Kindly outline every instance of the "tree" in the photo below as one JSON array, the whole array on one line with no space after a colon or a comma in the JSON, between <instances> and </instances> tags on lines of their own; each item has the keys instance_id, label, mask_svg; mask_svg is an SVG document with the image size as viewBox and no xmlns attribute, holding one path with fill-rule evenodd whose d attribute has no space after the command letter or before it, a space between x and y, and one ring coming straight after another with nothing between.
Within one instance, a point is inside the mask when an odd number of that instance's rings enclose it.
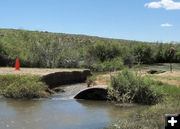
<instances>
[{"instance_id":1,"label":"tree","mask_svg":"<svg viewBox=\"0 0 180 129\"><path fill-rule=\"evenodd\" d=\"M180 64L180 48L178 49L177 50L175 54L175 62L179 62Z\"/></svg>"},{"instance_id":2,"label":"tree","mask_svg":"<svg viewBox=\"0 0 180 129\"><path fill-rule=\"evenodd\" d=\"M141 63L145 64L149 64L153 63L153 52L151 46L147 44L137 44L139 45L134 45L133 50L135 56L138 63L140 62Z\"/></svg>"},{"instance_id":3,"label":"tree","mask_svg":"<svg viewBox=\"0 0 180 129\"><path fill-rule=\"evenodd\" d=\"M119 43L113 42L108 43L110 42L108 42L98 41L93 45L88 47L87 52L87 56L88 56L87 58L91 57L92 58L96 60L98 60L102 62L106 61L107 60L111 60L115 58L116 57L123 57L123 55L127 52L124 52L124 47L121 47Z\"/></svg>"},{"instance_id":4,"label":"tree","mask_svg":"<svg viewBox=\"0 0 180 129\"><path fill-rule=\"evenodd\" d=\"M3 49L2 44L1 46L1 41L0 44L0 66L6 66L7 63L5 62L7 62L5 58L6 54L4 50Z\"/></svg>"}]
</instances>

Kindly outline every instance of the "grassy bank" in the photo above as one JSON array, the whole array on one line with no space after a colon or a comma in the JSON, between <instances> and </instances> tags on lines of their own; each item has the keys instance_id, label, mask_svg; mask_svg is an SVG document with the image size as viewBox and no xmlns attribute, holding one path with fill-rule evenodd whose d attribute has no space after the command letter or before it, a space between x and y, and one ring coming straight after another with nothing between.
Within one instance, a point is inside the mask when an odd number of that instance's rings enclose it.
<instances>
[{"instance_id":1,"label":"grassy bank","mask_svg":"<svg viewBox=\"0 0 180 129\"><path fill-rule=\"evenodd\" d=\"M167 95L166 101L163 102L156 105L151 106L146 110L142 111L132 115L129 119L121 121L118 122L110 126L105 128L106 129L164 129L165 125L165 117L164 119L165 114L175 114L179 113L180 109L180 100L179 102L180 96L180 88L174 86L170 86L165 84L163 90L164 88L164 91Z\"/></svg>"},{"instance_id":2,"label":"grassy bank","mask_svg":"<svg viewBox=\"0 0 180 129\"><path fill-rule=\"evenodd\" d=\"M171 85L163 81L162 83L161 80L158 80L160 78L157 78L158 77L166 78L165 77L160 75L151 75L153 76L148 75L152 80L153 78L154 80L155 76L158 81L154 82L159 85L156 86L160 86L165 96L164 101L161 102L155 105L150 106L145 110L138 112L132 114L129 118L129 119L124 120L120 120L114 124L112 124L111 126L104 128L107 129L164 129L165 125L165 117L164 119L165 114L175 114L179 113L180 109L180 87ZM165 79L170 78L168 79L178 80L178 78L174 77L168 77Z\"/></svg>"},{"instance_id":3,"label":"grassy bank","mask_svg":"<svg viewBox=\"0 0 180 129\"><path fill-rule=\"evenodd\" d=\"M168 85L173 85L179 87L180 87L180 76L169 76L165 75L167 76L157 75L150 75L148 76L155 80L157 80L170 84Z\"/></svg>"},{"instance_id":4,"label":"grassy bank","mask_svg":"<svg viewBox=\"0 0 180 129\"><path fill-rule=\"evenodd\" d=\"M47 93L48 86L41 81L41 77L36 75L0 75L0 95L2 95L6 97L13 98L26 98L30 99L31 98L35 98L48 97L49 95L48 91Z\"/></svg>"},{"instance_id":5,"label":"grassy bank","mask_svg":"<svg viewBox=\"0 0 180 129\"><path fill-rule=\"evenodd\" d=\"M165 114L174 114L179 113L180 109L180 102L176 101L172 102L168 101L168 103L162 103L152 106L148 109L135 114L136 115L132 115L129 119L117 122L117 123L112 125L112 126L107 127L104 129L164 129L165 127Z\"/></svg>"}]
</instances>

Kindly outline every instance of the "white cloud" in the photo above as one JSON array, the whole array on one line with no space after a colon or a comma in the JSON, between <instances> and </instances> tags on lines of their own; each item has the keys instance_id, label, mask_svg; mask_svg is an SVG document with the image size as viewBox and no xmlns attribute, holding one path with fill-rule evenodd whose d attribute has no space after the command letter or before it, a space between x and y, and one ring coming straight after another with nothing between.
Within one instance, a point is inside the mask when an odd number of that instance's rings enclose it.
<instances>
[{"instance_id":1,"label":"white cloud","mask_svg":"<svg viewBox=\"0 0 180 129\"><path fill-rule=\"evenodd\" d=\"M176 2L173 0L161 0L157 2L153 2L147 3L143 6L150 8L165 8L167 10L180 10L180 2Z\"/></svg>"},{"instance_id":2,"label":"white cloud","mask_svg":"<svg viewBox=\"0 0 180 129\"><path fill-rule=\"evenodd\" d=\"M174 25L166 23L165 24L161 24L161 27L172 27Z\"/></svg>"}]
</instances>

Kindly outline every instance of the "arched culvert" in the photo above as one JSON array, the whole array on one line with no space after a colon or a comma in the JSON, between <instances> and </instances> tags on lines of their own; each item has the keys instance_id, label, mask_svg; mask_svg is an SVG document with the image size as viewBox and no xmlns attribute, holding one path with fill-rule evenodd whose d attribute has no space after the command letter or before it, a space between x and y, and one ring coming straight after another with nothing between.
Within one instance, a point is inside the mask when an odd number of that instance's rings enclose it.
<instances>
[{"instance_id":1,"label":"arched culvert","mask_svg":"<svg viewBox=\"0 0 180 129\"><path fill-rule=\"evenodd\" d=\"M107 94L108 96L107 89L100 87L91 87L93 88L88 88L78 93L74 98L77 99L94 100L107 100Z\"/></svg>"}]
</instances>

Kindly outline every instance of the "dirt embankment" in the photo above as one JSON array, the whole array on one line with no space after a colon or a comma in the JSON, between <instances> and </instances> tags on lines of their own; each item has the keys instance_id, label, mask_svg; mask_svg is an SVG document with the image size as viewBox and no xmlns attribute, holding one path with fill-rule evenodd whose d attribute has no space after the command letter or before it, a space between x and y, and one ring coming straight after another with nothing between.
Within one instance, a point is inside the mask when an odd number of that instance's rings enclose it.
<instances>
[{"instance_id":1,"label":"dirt embankment","mask_svg":"<svg viewBox=\"0 0 180 129\"><path fill-rule=\"evenodd\" d=\"M75 83L85 82L88 75L89 77L91 74L89 70L81 69L50 69L26 68L22 68L18 71L14 71L16 70L13 68L0 68L0 75L14 74L27 75L38 75L42 76L42 81L46 83L49 87L50 89L55 88L58 86L66 84L70 84Z\"/></svg>"},{"instance_id":2,"label":"dirt embankment","mask_svg":"<svg viewBox=\"0 0 180 129\"><path fill-rule=\"evenodd\" d=\"M53 73L46 75L42 77L42 81L44 81L51 89L57 87L61 85L67 84L78 83L85 82L88 76L92 75L91 74L89 70L85 70L83 71L70 71L72 72L66 71Z\"/></svg>"}]
</instances>

